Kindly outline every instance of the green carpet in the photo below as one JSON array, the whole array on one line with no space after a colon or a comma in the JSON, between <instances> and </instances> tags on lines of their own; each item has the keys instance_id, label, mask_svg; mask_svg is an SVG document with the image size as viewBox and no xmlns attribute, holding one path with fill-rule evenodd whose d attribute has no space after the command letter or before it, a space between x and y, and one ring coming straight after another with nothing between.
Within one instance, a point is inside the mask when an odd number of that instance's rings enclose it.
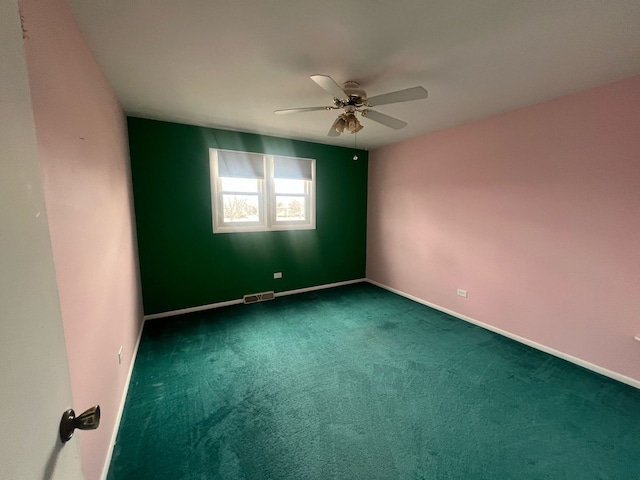
<instances>
[{"instance_id":1,"label":"green carpet","mask_svg":"<svg viewBox=\"0 0 640 480\"><path fill-rule=\"evenodd\" d=\"M640 391L596 374L371 285L361 284L280 298L272 302L235 306L146 323L109 472L109 480L216 479L224 480L385 479L640 479Z\"/></svg>"}]
</instances>

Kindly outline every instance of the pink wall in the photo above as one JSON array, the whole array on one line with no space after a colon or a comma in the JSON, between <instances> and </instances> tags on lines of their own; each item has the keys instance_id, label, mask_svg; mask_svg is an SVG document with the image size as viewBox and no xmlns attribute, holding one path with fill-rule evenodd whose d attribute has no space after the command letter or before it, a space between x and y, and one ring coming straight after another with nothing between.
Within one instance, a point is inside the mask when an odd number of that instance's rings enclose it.
<instances>
[{"instance_id":1,"label":"pink wall","mask_svg":"<svg viewBox=\"0 0 640 480\"><path fill-rule=\"evenodd\" d=\"M635 380L640 380L640 343L632 338L640 333L640 76L616 83L371 151L369 181L367 278L390 287ZM457 297L456 288L468 289L468 298Z\"/></svg>"},{"instance_id":2,"label":"pink wall","mask_svg":"<svg viewBox=\"0 0 640 480\"><path fill-rule=\"evenodd\" d=\"M50 231L66 341L75 410L79 412L97 403L102 407L101 426L96 432L78 432L84 473L87 480L99 479L104 465L142 320L142 315L125 118L118 102L86 44L65 0L22 0L21 6L27 32L25 45ZM119 366L117 356L121 344L124 350L123 364Z\"/></svg>"}]
</instances>

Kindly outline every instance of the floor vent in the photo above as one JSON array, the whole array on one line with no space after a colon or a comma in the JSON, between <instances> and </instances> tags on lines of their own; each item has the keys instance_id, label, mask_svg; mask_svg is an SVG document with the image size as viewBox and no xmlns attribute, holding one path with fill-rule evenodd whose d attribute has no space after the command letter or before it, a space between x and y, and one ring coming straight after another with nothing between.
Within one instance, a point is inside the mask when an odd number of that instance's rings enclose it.
<instances>
[{"instance_id":1,"label":"floor vent","mask_svg":"<svg viewBox=\"0 0 640 480\"><path fill-rule=\"evenodd\" d=\"M275 295L273 291L264 292L253 294L245 295L243 298L245 304L260 302L274 299Z\"/></svg>"}]
</instances>

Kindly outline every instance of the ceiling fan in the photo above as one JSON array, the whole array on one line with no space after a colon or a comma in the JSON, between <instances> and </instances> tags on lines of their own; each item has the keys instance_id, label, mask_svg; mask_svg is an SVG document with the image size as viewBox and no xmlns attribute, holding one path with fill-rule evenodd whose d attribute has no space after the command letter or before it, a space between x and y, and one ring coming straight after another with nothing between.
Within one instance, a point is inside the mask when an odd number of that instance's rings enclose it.
<instances>
[{"instance_id":1,"label":"ceiling fan","mask_svg":"<svg viewBox=\"0 0 640 480\"><path fill-rule=\"evenodd\" d=\"M333 105L327 106L310 107L276 110L275 114L284 114L325 110L345 110L336 118L327 135L331 137L339 136L345 129L353 134L360 131L363 127L357 118L356 114L397 130L404 127L408 124L403 121L371 109L369 107L416 100L426 98L428 94L427 90L420 86L410 88L368 98L365 90L361 89L359 83L354 81L346 81L341 88L329 75L312 75L311 79L326 91L333 97Z\"/></svg>"}]
</instances>

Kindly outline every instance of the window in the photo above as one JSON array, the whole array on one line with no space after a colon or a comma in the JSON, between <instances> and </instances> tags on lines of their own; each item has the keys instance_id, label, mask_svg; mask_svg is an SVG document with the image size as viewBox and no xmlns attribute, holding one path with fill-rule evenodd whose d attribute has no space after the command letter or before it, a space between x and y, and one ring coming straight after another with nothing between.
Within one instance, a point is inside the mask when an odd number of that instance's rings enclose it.
<instances>
[{"instance_id":1,"label":"window","mask_svg":"<svg viewBox=\"0 0 640 480\"><path fill-rule=\"evenodd\" d=\"M276 230L315 229L315 160L215 149L210 149L210 164L212 195L213 227L214 233L242 232Z\"/></svg>"}]
</instances>

